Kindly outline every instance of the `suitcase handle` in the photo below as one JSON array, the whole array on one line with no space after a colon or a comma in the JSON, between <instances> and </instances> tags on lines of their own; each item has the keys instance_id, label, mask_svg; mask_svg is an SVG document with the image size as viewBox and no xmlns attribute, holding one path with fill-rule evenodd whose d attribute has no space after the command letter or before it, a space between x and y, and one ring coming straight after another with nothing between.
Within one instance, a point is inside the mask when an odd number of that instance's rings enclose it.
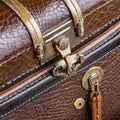
<instances>
[{"instance_id":1,"label":"suitcase handle","mask_svg":"<svg viewBox=\"0 0 120 120\"><path fill-rule=\"evenodd\" d=\"M83 26L84 22L83 17L81 9L78 4L76 0L63 0L68 8L73 18L74 22L75 29L77 36L83 36L84 34L84 24Z\"/></svg>"},{"instance_id":2,"label":"suitcase handle","mask_svg":"<svg viewBox=\"0 0 120 120\"><path fill-rule=\"evenodd\" d=\"M32 39L33 44L34 48L34 50L36 53L36 55L40 61L43 59L44 51L44 47L43 49L44 45L44 42L41 31L40 31L39 27L36 23L34 19L28 10L17 0L2 0L3 4L4 3L10 8L14 11L21 20L25 26L29 33Z\"/></svg>"}]
</instances>

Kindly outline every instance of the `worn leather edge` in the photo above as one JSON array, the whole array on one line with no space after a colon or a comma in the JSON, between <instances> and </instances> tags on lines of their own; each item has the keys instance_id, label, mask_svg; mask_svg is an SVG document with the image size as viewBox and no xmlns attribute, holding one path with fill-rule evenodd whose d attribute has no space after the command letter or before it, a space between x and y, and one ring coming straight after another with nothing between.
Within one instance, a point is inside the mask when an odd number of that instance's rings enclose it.
<instances>
[{"instance_id":1,"label":"worn leather edge","mask_svg":"<svg viewBox=\"0 0 120 120\"><path fill-rule=\"evenodd\" d=\"M105 31L113 25L120 20L120 16L116 18L111 21L99 29L93 33L91 34L83 40L82 39L83 42L78 46L74 46L72 50L73 51L78 48L82 46L93 39L97 36L104 32ZM0 87L0 91L3 91L1 90L5 89L10 86L14 84L21 79L28 75L28 74L33 72L37 70L38 69L40 69L40 66L35 66L34 68L19 76L15 79L11 81ZM46 65L48 63L49 65L49 61L52 61L50 60L48 61L47 61ZM56 56L53 58L54 59ZM42 67L44 67L43 65Z\"/></svg>"},{"instance_id":2,"label":"worn leather edge","mask_svg":"<svg viewBox=\"0 0 120 120\"><path fill-rule=\"evenodd\" d=\"M85 59L86 59L84 65L80 68L78 72L75 73L67 78L63 79L64 78L56 78L54 77L50 74L49 73L45 76L37 80L37 82L31 83L33 84L22 91L18 92L17 94L6 100L0 104L0 116L3 117L11 112L16 109L30 101L39 95L40 95L54 87L58 85L59 84L63 83L64 81L69 80L69 78L77 74L77 73L82 71L88 67L92 65L98 61L105 57L115 50L119 48L120 48L120 41L119 43L120 37L120 32L114 34L117 34L115 35L108 39L110 40L106 42L105 41L103 45L98 47L90 54L86 54ZM100 51L102 54L102 55L99 53ZM103 51L105 52L102 52Z\"/></svg>"}]
</instances>

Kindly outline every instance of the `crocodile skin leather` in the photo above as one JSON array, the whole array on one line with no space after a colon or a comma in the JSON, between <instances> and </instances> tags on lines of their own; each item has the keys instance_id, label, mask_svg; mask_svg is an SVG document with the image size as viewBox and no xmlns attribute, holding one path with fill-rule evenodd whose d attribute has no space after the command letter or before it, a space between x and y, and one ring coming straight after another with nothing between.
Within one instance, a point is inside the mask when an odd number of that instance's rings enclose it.
<instances>
[{"instance_id":1,"label":"crocodile skin leather","mask_svg":"<svg viewBox=\"0 0 120 120\"><path fill-rule=\"evenodd\" d=\"M88 102L87 97L88 99L88 92L81 87L81 80L83 76L83 74L90 68L88 68L83 72L78 74L74 77L73 77L69 80L70 81L60 85L46 93L24 106L14 112L10 115L3 119L4 120L91 120L91 117L89 113ZM120 49L117 49L112 53L96 64L94 64L103 68L105 76L100 84L100 88L103 99L102 107L103 119L104 120L120 120L120 91L120 69ZM85 99L85 106L80 110L75 109L73 104L76 99L80 98L81 97Z\"/></svg>"},{"instance_id":2,"label":"crocodile skin leather","mask_svg":"<svg viewBox=\"0 0 120 120\"><path fill-rule=\"evenodd\" d=\"M1 78L0 85L3 87L19 79L16 78L18 78L26 72L39 66L37 61L34 57L33 51L32 49L32 45L28 32L27 32L19 18L17 17L13 11L12 11L0 1L0 80ZM85 20L85 35L83 39L94 32L113 19L119 16L120 12L120 1L118 0L92 0L94 1L88 0L78 0L79 4L83 12L83 13ZM63 0L41 0L43 1L37 0L30 0L32 1L27 0L27 1L23 0L19 0L22 4L26 6L35 19L40 28L43 33L47 30L51 28L61 22L70 17L70 15L65 4L61 1Z\"/></svg>"}]
</instances>

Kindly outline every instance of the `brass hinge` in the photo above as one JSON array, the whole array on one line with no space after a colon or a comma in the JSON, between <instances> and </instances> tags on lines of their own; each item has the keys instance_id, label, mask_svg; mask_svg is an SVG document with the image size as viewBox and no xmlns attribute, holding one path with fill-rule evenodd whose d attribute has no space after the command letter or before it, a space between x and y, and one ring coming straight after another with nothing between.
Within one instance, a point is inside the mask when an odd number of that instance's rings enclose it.
<instances>
[{"instance_id":1,"label":"brass hinge","mask_svg":"<svg viewBox=\"0 0 120 120\"><path fill-rule=\"evenodd\" d=\"M54 68L53 70L53 74L54 76L58 76L65 77L73 73L74 72L80 67L81 63L83 63L84 59L83 55L76 54L70 55L71 54L70 43L69 38L68 38L65 36L60 36L60 37L56 39L55 44L55 48L59 53L61 55L63 59L57 63L56 63Z\"/></svg>"}]
</instances>

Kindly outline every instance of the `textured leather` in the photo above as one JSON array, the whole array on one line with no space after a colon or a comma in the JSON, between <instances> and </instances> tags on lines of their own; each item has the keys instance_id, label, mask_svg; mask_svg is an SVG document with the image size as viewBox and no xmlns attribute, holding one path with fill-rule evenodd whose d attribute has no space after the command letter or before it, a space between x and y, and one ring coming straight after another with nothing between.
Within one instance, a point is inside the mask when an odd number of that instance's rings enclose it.
<instances>
[{"instance_id":1,"label":"textured leather","mask_svg":"<svg viewBox=\"0 0 120 120\"><path fill-rule=\"evenodd\" d=\"M39 70L40 69L36 70L37 71L31 74L27 74L28 77L25 78L14 85L13 85L7 89L3 90L5 91L0 92L0 118L5 116L24 105L29 102L36 98L38 96L44 93L56 86L57 86L62 83L69 79L57 77L55 77L51 74L53 66L53 64L49 64L45 69ZM110 27L111 31L109 29L103 33L99 36L98 35L98 40L96 40L96 37L94 41L89 41L92 42L88 44L93 48L91 49L90 49L85 52L84 53L86 62L82 65L77 73L71 75L74 76L75 74L79 74L79 72L81 72L87 67L88 69L90 65L94 65L93 64L101 59L101 57L105 57L105 56L110 54L111 52L112 51L118 48L118 45L120 48L120 33L119 35L117 30L116 32L115 29L116 27L118 28L119 26L115 24L114 26L116 26L115 28L112 25L111 29ZM73 52L74 53L81 53L81 48L80 48ZM110 31L114 32L110 35L109 33L112 32ZM93 44L96 46L92 47L92 45ZM87 45L85 49L89 47ZM107 35L109 37L104 37ZM98 41L100 42L98 45ZM83 48L82 50L84 50Z\"/></svg>"},{"instance_id":2,"label":"textured leather","mask_svg":"<svg viewBox=\"0 0 120 120\"><path fill-rule=\"evenodd\" d=\"M39 66L38 63L39 65L38 60L34 59L34 55L32 51L32 46L30 38L28 33L24 27L24 26L20 20L15 14L13 11L12 11L0 1L0 77L1 81L0 82L0 86L6 86L6 84L10 84L10 83L15 81L26 72ZM120 11L119 7L120 5L120 1L118 0L92 0L94 1L86 0L78 0L79 4L83 12L85 20L85 34L84 38L93 33L107 23L113 19L119 16ZM70 17L70 15L67 8L63 2L62 0L35 0L28 1L30 0L24 1L26 0L20 0L21 3L26 6L26 7L30 12L32 14L43 33L47 30L51 28L61 22ZM112 14L111 16L111 12L112 10Z\"/></svg>"},{"instance_id":3,"label":"textured leather","mask_svg":"<svg viewBox=\"0 0 120 120\"><path fill-rule=\"evenodd\" d=\"M24 106L14 112L10 115L3 119L4 120L53 120L91 120L91 117L89 113L90 112L88 106L88 92L82 88L81 83L81 82L83 75L89 68L87 69L81 73L80 73L75 76L70 78L69 83L68 81L65 83L60 85L41 96ZM120 101L119 103L120 97L120 70L120 49L117 49L112 53L108 56L102 60L96 63L95 65L100 66L104 71L104 77L101 83L100 84L100 88L103 99L103 103L102 106L103 112L102 117L103 115L103 120L120 120ZM73 104L76 99L80 98L81 97L85 99L85 106L80 110L75 109Z\"/></svg>"}]
</instances>

